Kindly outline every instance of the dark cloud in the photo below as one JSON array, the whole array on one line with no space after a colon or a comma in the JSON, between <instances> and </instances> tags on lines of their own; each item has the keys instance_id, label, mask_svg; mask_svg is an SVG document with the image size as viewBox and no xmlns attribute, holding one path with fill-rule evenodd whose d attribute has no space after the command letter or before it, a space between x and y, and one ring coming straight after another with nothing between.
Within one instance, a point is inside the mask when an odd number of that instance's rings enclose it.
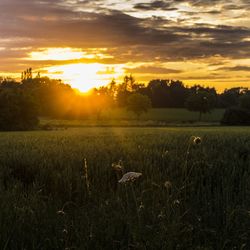
<instances>
[{"instance_id":1,"label":"dark cloud","mask_svg":"<svg viewBox=\"0 0 250 250\"><path fill-rule=\"evenodd\" d=\"M223 6L223 10L241 10L242 9L242 5L237 4L239 5L233 4L226 4Z\"/></svg>"},{"instance_id":2,"label":"dark cloud","mask_svg":"<svg viewBox=\"0 0 250 250\"><path fill-rule=\"evenodd\" d=\"M184 71L180 70L172 69L169 68L153 66L140 66L142 67L130 68L125 68L125 69L127 73L138 74L149 74L153 72L155 74L163 74L180 73Z\"/></svg>"},{"instance_id":3,"label":"dark cloud","mask_svg":"<svg viewBox=\"0 0 250 250\"><path fill-rule=\"evenodd\" d=\"M230 2L230 0L226 1L227 0L176 0L173 2L183 2L188 3L193 6L202 6L200 7L212 6L223 3L228 2Z\"/></svg>"},{"instance_id":4,"label":"dark cloud","mask_svg":"<svg viewBox=\"0 0 250 250\"><path fill-rule=\"evenodd\" d=\"M165 10L170 11L177 10L177 8L173 7L172 8L172 3L170 2L158 0L148 3L138 3L134 5L134 8L140 10L147 10L145 11L150 10Z\"/></svg>"},{"instance_id":5,"label":"dark cloud","mask_svg":"<svg viewBox=\"0 0 250 250\"><path fill-rule=\"evenodd\" d=\"M17 68L29 64L37 66L84 62L85 63L98 62L107 64L133 62L147 62L158 61L162 62L202 59L219 55L224 58L237 59L243 59L250 58L250 27L225 25L226 17L231 18L227 11L243 8L248 15L249 0L233 0L229 1L223 0L206 0L202 1L196 0L163 0L143 2L135 4L133 0L129 1L131 12L114 9L111 3L105 5L106 1L96 0L79 0L74 2L65 0L0 0L0 47L4 47L4 50L0 50L1 62L0 70L10 68L11 63ZM85 52L89 48L107 48L106 52L112 58L104 58L84 59L61 61L29 61L22 59L28 56L28 52L47 47L69 47L82 48ZM158 67L140 67L131 70L138 73L148 73L153 72L161 74L180 73L180 71ZM137 11L144 13L150 10L172 10L180 17L170 18L169 12L164 16L153 16L133 15ZM216 22L206 23L203 18L204 14L214 15ZM187 3L191 10L183 12L178 9L180 3ZM220 20L220 14L225 18ZM94 12L91 8L96 8Z\"/></svg>"},{"instance_id":6,"label":"dark cloud","mask_svg":"<svg viewBox=\"0 0 250 250\"><path fill-rule=\"evenodd\" d=\"M193 17L191 16L195 16L197 17L201 15L202 14L217 15L222 14L222 11L220 10L210 10L208 11L198 11L200 12L196 11L195 12L193 11L180 11L178 12L186 15L189 16Z\"/></svg>"}]
</instances>

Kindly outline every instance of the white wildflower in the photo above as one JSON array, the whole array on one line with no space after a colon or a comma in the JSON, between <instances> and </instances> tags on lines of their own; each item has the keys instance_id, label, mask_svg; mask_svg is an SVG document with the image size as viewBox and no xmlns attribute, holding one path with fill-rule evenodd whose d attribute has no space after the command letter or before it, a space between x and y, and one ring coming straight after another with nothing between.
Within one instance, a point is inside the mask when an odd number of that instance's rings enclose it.
<instances>
[{"instance_id":1,"label":"white wildflower","mask_svg":"<svg viewBox=\"0 0 250 250\"><path fill-rule=\"evenodd\" d=\"M118 182L122 184L125 184L129 182L133 182L141 176L142 176L142 173L134 172L129 172L123 175L123 176Z\"/></svg>"},{"instance_id":2,"label":"white wildflower","mask_svg":"<svg viewBox=\"0 0 250 250\"><path fill-rule=\"evenodd\" d=\"M172 187L172 183L170 181L166 181L164 184L165 188L168 190L170 190Z\"/></svg>"}]
</instances>

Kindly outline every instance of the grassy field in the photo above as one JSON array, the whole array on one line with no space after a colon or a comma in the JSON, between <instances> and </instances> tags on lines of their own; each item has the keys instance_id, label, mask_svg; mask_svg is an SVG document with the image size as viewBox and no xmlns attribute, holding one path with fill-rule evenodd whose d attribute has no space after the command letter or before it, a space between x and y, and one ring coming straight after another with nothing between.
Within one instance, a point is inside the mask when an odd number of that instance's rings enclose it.
<instances>
[{"instance_id":1,"label":"grassy field","mask_svg":"<svg viewBox=\"0 0 250 250\"><path fill-rule=\"evenodd\" d=\"M149 110L149 112L142 115L138 121L137 117L133 113L129 112L125 109L115 109L103 111L99 120L97 120L95 116L92 116L87 119L83 120L55 120L41 119L41 125L62 126L69 127L76 126L74 127L83 126L157 126L176 125L185 125L197 123L199 114L196 112L191 112L185 109L176 109L172 108L166 109L153 109ZM223 109L217 109L209 113L203 115L202 120L199 124L211 125L215 124L219 124L222 118L224 111Z\"/></svg>"},{"instance_id":2,"label":"grassy field","mask_svg":"<svg viewBox=\"0 0 250 250\"><path fill-rule=\"evenodd\" d=\"M222 127L198 128L183 128L73 128L63 131L44 131L0 133L0 249L155 249L195 249L199 250L222 249L250 249L250 130L246 128L226 128ZM111 168L119 164L125 173L131 171L142 173L142 176L133 183L122 184L118 183L122 173ZM199 136L203 141L199 144L195 144L193 136Z\"/></svg>"},{"instance_id":3,"label":"grassy field","mask_svg":"<svg viewBox=\"0 0 250 250\"><path fill-rule=\"evenodd\" d=\"M193 122L198 120L198 118L199 114L196 112L192 112L185 109L169 108L165 108L163 109L153 109L149 110L149 112L144 114L141 116L141 120L152 120L170 122ZM136 118L134 114L130 112L125 109L112 109L114 110L109 110L105 112L103 112L103 119L110 119L111 116L113 119L126 120L132 120ZM211 113L204 114L202 118L203 122L216 122L220 121L223 115L224 111L223 109L217 109L212 111L211 112Z\"/></svg>"}]
</instances>

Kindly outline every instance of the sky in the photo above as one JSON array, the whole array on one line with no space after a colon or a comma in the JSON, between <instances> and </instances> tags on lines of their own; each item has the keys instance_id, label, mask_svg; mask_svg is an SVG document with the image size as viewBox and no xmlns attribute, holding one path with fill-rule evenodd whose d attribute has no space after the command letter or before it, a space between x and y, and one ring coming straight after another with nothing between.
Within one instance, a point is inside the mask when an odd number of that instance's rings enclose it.
<instances>
[{"instance_id":1,"label":"sky","mask_svg":"<svg viewBox=\"0 0 250 250\"><path fill-rule=\"evenodd\" d=\"M175 79L182 80L186 85L198 84L215 87L219 91L228 88L237 86L250 87L250 0L126 0L122 1L116 0L0 0L0 76L8 76L18 78L26 68L31 67L35 73L39 71L42 75L60 79L78 89L84 92L91 88L107 84L114 78L119 82L125 74L132 74L139 83L146 83L152 79Z\"/></svg>"}]
</instances>

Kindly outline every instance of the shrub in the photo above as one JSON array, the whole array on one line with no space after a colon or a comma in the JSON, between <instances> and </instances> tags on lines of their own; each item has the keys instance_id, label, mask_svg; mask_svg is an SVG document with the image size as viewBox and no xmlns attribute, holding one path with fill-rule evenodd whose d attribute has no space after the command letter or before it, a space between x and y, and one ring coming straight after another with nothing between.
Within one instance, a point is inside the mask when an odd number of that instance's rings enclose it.
<instances>
[{"instance_id":1,"label":"shrub","mask_svg":"<svg viewBox=\"0 0 250 250\"><path fill-rule=\"evenodd\" d=\"M146 113L151 107L151 102L148 96L147 96L140 94L137 93L130 95L127 100L127 109L130 111L134 112L137 116L138 118L140 117L142 113Z\"/></svg>"},{"instance_id":2,"label":"shrub","mask_svg":"<svg viewBox=\"0 0 250 250\"><path fill-rule=\"evenodd\" d=\"M0 130L8 131L17 130L30 130L35 128L38 124L38 113L34 103L30 97L26 95L20 90L14 89L16 90L2 90L0 93Z\"/></svg>"},{"instance_id":3,"label":"shrub","mask_svg":"<svg viewBox=\"0 0 250 250\"><path fill-rule=\"evenodd\" d=\"M240 106L241 108L246 109L250 111L250 94L248 93L249 94L245 94L240 97Z\"/></svg>"},{"instance_id":4,"label":"shrub","mask_svg":"<svg viewBox=\"0 0 250 250\"><path fill-rule=\"evenodd\" d=\"M204 91L199 91L201 92L191 94L187 99L185 104L187 109L191 111L198 112L199 112L199 121L201 121L201 118L202 114L208 113L215 107L216 99L214 95L208 92Z\"/></svg>"},{"instance_id":5,"label":"shrub","mask_svg":"<svg viewBox=\"0 0 250 250\"><path fill-rule=\"evenodd\" d=\"M250 125L250 111L247 110L242 108L236 107L232 107L234 108L230 108L226 109L226 110L223 117L221 121L221 124L226 125Z\"/></svg>"}]
</instances>

